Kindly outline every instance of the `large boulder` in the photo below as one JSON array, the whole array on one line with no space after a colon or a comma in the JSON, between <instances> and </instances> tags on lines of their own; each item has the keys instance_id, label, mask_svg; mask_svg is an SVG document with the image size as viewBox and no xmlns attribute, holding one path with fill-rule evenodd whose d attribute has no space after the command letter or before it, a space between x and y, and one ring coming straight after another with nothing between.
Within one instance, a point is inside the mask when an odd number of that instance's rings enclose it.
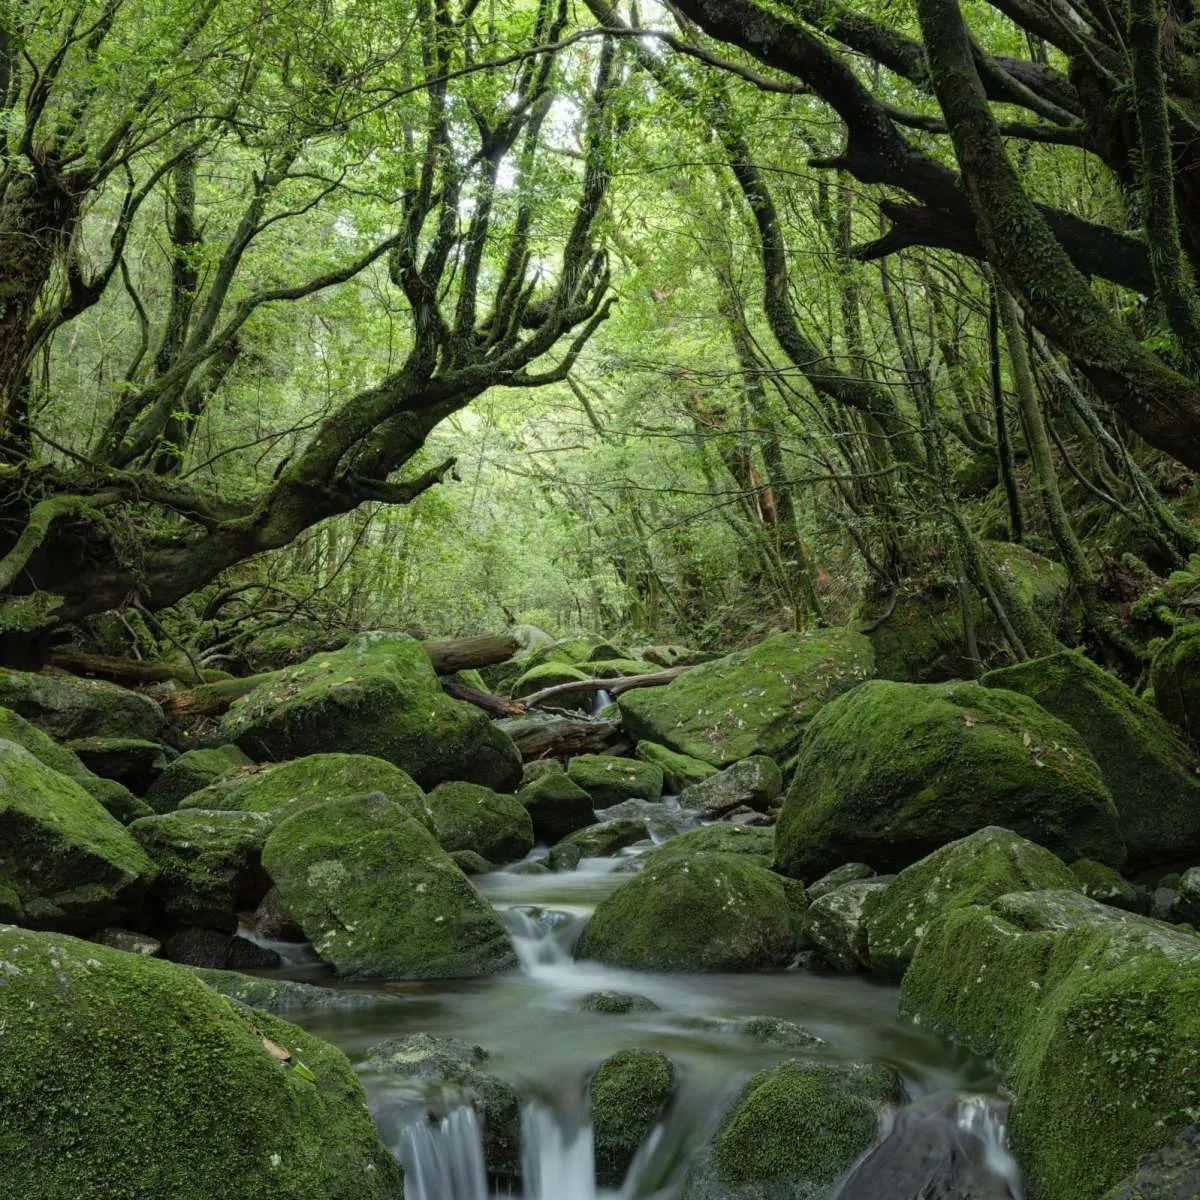
<instances>
[{"instance_id":1,"label":"large boulder","mask_svg":"<svg viewBox=\"0 0 1200 1200\"><path fill-rule=\"evenodd\" d=\"M496 914L430 834L397 805L379 794L319 802L301 809L277 825L265 844L262 861L279 890L282 903L303 929L317 953L346 978L415 979L490 975L515 965L513 948Z\"/></svg>"},{"instance_id":2,"label":"large boulder","mask_svg":"<svg viewBox=\"0 0 1200 1200\"><path fill-rule=\"evenodd\" d=\"M428 805L432 813L433 832L440 845L447 851L474 851L491 863L505 863L524 857L534 846L533 824L527 809L513 796L498 794L481 785L459 782L439 784L428 796Z\"/></svg>"},{"instance_id":3,"label":"large boulder","mask_svg":"<svg viewBox=\"0 0 1200 1200\"><path fill-rule=\"evenodd\" d=\"M155 812L164 813L174 810L185 798L237 770L251 765L252 760L234 745L225 745L220 747L188 750L170 762L145 792L144 798Z\"/></svg>"},{"instance_id":4,"label":"large boulder","mask_svg":"<svg viewBox=\"0 0 1200 1200\"><path fill-rule=\"evenodd\" d=\"M755 756L733 765L713 776L686 788L679 794L681 808L697 812L704 818L717 819L741 807L747 807L763 813L778 798L783 789L783 778L779 768L773 760L764 756Z\"/></svg>"},{"instance_id":5,"label":"large boulder","mask_svg":"<svg viewBox=\"0 0 1200 1200\"><path fill-rule=\"evenodd\" d=\"M568 778L590 795L596 808L609 808L631 798L657 801L662 795L664 778L662 770L654 764L640 760L600 754L584 754L571 759L567 769Z\"/></svg>"},{"instance_id":6,"label":"large boulder","mask_svg":"<svg viewBox=\"0 0 1200 1200\"><path fill-rule=\"evenodd\" d=\"M88 769L100 777L115 781L135 792L144 792L163 771L175 755L173 750L155 741L138 738L92 736L72 739L65 743L66 747L76 754Z\"/></svg>"},{"instance_id":7,"label":"large boulder","mask_svg":"<svg viewBox=\"0 0 1200 1200\"><path fill-rule=\"evenodd\" d=\"M607 1059L597 1069L590 1082L590 1109L593 1127L596 1174L596 1182L606 1188L619 1188L638 1150L655 1127L674 1093L676 1082L675 1071L670 1059L660 1051L645 1049L621 1050Z\"/></svg>"},{"instance_id":8,"label":"large boulder","mask_svg":"<svg viewBox=\"0 0 1200 1200\"><path fill-rule=\"evenodd\" d=\"M537 840L553 844L575 831L583 829L595 823L594 805L591 796L574 782L563 771L545 773L521 788L517 798L530 815Z\"/></svg>"},{"instance_id":9,"label":"large boulder","mask_svg":"<svg viewBox=\"0 0 1200 1200\"><path fill-rule=\"evenodd\" d=\"M874 674L870 642L856 631L837 629L773 635L752 648L693 668L664 687L635 689L622 694L618 701L625 729L638 741L649 740L720 768L761 753L786 766L796 751L807 724L824 703Z\"/></svg>"},{"instance_id":10,"label":"large boulder","mask_svg":"<svg viewBox=\"0 0 1200 1200\"><path fill-rule=\"evenodd\" d=\"M902 1100L903 1086L894 1072L884 1066L828 1063L796 1059L755 1074L725 1115L710 1148L703 1152L689 1174L682 1200L824 1200L837 1182L874 1142L883 1109Z\"/></svg>"},{"instance_id":11,"label":"large boulder","mask_svg":"<svg viewBox=\"0 0 1200 1200\"><path fill-rule=\"evenodd\" d=\"M1151 671L1151 685L1157 707L1168 720L1194 741L1200 742L1200 621L1180 625L1154 656Z\"/></svg>"},{"instance_id":12,"label":"large boulder","mask_svg":"<svg viewBox=\"0 0 1200 1200\"><path fill-rule=\"evenodd\" d=\"M0 919L38 928L88 931L119 922L137 908L156 872L152 862L126 829L74 780L53 770L16 743L0 740Z\"/></svg>"},{"instance_id":13,"label":"large boulder","mask_svg":"<svg viewBox=\"0 0 1200 1200\"><path fill-rule=\"evenodd\" d=\"M1053 853L1006 829L988 827L948 844L900 872L885 890L874 895L866 908L865 926L867 953L871 972L891 980L901 979L921 938L937 916L954 908L972 904L983 904L1011 892L1080 888L1075 875Z\"/></svg>"},{"instance_id":14,"label":"large boulder","mask_svg":"<svg viewBox=\"0 0 1200 1200\"><path fill-rule=\"evenodd\" d=\"M812 901L807 910L803 922L804 940L807 946L815 951L824 963L836 970L848 972L866 968L869 963L865 914L870 904L888 889L892 877L876 877L846 883L825 893Z\"/></svg>"},{"instance_id":15,"label":"large boulder","mask_svg":"<svg viewBox=\"0 0 1200 1200\"><path fill-rule=\"evenodd\" d=\"M794 950L795 932L786 882L743 855L699 854L651 864L599 903L579 944L576 956L627 968L662 971L745 971L786 963Z\"/></svg>"},{"instance_id":16,"label":"large boulder","mask_svg":"<svg viewBox=\"0 0 1200 1200\"><path fill-rule=\"evenodd\" d=\"M763 866L768 866L774 851L774 829L747 827L725 823L715 823L696 827L669 839L645 856L647 865L712 853L752 856L752 860Z\"/></svg>"},{"instance_id":17,"label":"large boulder","mask_svg":"<svg viewBox=\"0 0 1200 1200\"><path fill-rule=\"evenodd\" d=\"M255 909L270 888L270 880L262 869L261 852L273 823L269 814L254 812L233 812L186 809L172 813L152 815L135 821L128 829L159 869L150 894L160 903L163 914L178 923L232 932L238 929L238 912Z\"/></svg>"},{"instance_id":18,"label":"large boulder","mask_svg":"<svg viewBox=\"0 0 1200 1200\"><path fill-rule=\"evenodd\" d=\"M358 1077L340 1051L267 1012L228 1002L183 967L64 936L0 926L0 1160L6 1197L84 1200L393 1200L402 1194L401 1169L376 1135Z\"/></svg>"},{"instance_id":19,"label":"large boulder","mask_svg":"<svg viewBox=\"0 0 1200 1200\"><path fill-rule=\"evenodd\" d=\"M811 723L776 829L776 865L796 878L814 879L843 862L861 861L879 870L899 870L950 841L992 824L1009 828L1065 858L1089 857L1118 866L1126 854L1115 806L1097 765L1074 731L1022 694L970 684L916 685L879 680L869 682L828 704Z\"/></svg>"},{"instance_id":20,"label":"large boulder","mask_svg":"<svg viewBox=\"0 0 1200 1200\"><path fill-rule=\"evenodd\" d=\"M406 771L423 789L454 779L483 784L500 791L512 790L520 780L521 758L510 738L477 707L450 699L441 688L428 656L419 642L402 634L370 634L361 636L339 651L316 655L294 669L282 670L234 704L222 722L223 735L257 760L283 760L317 752L342 751L381 757Z\"/></svg>"},{"instance_id":21,"label":"large boulder","mask_svg":"<svg viewBox=\"0 0 1200 1200\"><path fill-rule=\"evenodd\" d=\"M592 677L586 672L565 662L546 662L525 670L513 683L511 695L518 700L544 689L566 683L585 681Z\"/></svg>"},{"instance_id":22,"label":"large boulder","mask_svg":"<svg viewBox=\"0 0 1200 1200\"><path fill-rule=\"evenodd\" d=\"M279 818L309 803L371 792L380 792L417 821L432 827L433 815L425 793L407 773L386 760L362 754L324 753L250 769L237 768L216 782L186 796L180 807L269 813Z\"/></svg>"},{"instance_id":23,"label":"large boulder","mask_svg":"<svg viewBox=\"0 0 1200 1200\"><path fill-rule=\"evenodd\" d=\"M1200 780L1196 756L1159 712L1113 676L1076 651L1065 651L986 674L980 681L984 686L1003 688L1030 696L1049 712L1072 727L1100 766L1114 798L1131 864L1176 859L1200 848Z\"/></svg>"},{"instance_id":24,"label":"large boulder","mask_svg":"<svg viewBox=\"0 0 1200 1200\"><path fill-rule=\"evenodd\" d=\"M691 785L699 783L717 773L718 769L710 764L683 754L654 742L644 740L638 743L635 751L636 757L659 768L663 773L665 790L671 794L678 794Z\"/></svg>"},{"instance_id":25,"label":"large boulder","mask_svg":"<svg viewBox=\"0 0 1200 1200\"><path fill-rule=\"evenodd\" d=\"M920 941L902 984L902 1009L925 1029L954 1040L980 1057L997 1062L1016 1094L1010 1130L1015 1150L1026 1171L1029 1200L1094 1200L1136 1169L1141 1159L1188 1126L1200 1105L1200 935L1123 912L1066 890L1008 894L985 906L956 907L936 918Z\"/></svg>"},{"instance_id":26,"label":"large boulder","mask_svg":"<svg viewBox=\"0 0 1200 1200\"><path fill-rule=\"evenodd\" d=\"M165 718L158 704L148 697L110 683L58 673L31 673L0 668L0 705L17 713L57 740L64 741L76 738L105 737L157 740L165 725Z\"/></svg>"}]
</instances>

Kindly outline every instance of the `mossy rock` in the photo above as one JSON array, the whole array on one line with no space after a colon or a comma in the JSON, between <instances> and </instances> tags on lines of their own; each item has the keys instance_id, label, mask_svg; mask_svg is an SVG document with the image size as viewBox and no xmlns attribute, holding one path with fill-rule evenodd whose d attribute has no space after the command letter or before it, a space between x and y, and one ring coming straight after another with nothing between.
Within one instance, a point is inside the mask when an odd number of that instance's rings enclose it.
<instances>
[{"instance_id":1,"label":"mossy rock","mask_svg":"<svg viewBox=\"0 0 1200 1200\"><path fill-rule=\"evenodd\" d=\"M358 753L385 759L404 770L424 789L448 780L476 782L503 792L513 789L520 779L521 758L510 738L479 709L446 697L421 642L399 634L364 634L341 650L314 656L296 668L282 671L235 703L222 722L222 734L256 760L283 760L320 752Z\"/></svg>"},{"instance_id":2,"label":"mossy rock","mask_svg":"<svg viewBox=\"0 0 1200 1200\"><path fill-rule=\"evenodd\" d=\"M236 971L210 968L194 967L188 969L207 986L226 998L256 1009L279 1014L357 1010L400 1002L399 998L366 991L324 987L291 980L244 975Z\"/></svg>"},{"instance_id":3,"label":"mossy rock","mask_svg":"<svg viewBox=\"0 0 1200 1200\"><path fill-rule=\"evenodd\" d=\"M300 809L277 825L264 846L263 862L279 890L283 904L307 934L316 952L346 978L415 979L486 976L515 966L515 953L498 917L427 830L381 794L319 802Z\"/></svg>"},{"instance_id":4,"label":"mossy rock","mask_svg":"<svg viewBox=\"0 0 1200 1200\"><path fill-rule=\"evenodd\" d=\"M234 933L238 927L238 911L255 909L270 889L270 880L262 869L261 852L273 823L269 814L254 812L231 812L189 809L141 818L128 828L159 870L150 893L167 917L176 922Z\"/></svg>"},{"instance_id":5,"label":"mossy rock","mask_svg":"<svg viewBox=\"0 0 1200 1200\"><path fill-rule=\"evenodd\" d=\"M674 1094L677 1076L670 1059L658 1050L630 1049L617 1052L600 1065L590 1081L590 1107L593 1129L597 1184L613 1189L620 1186L639 1148L654 1129Z\"/></svg>"},{"instance_id":6,"label":"mossy rock","mask_svg":"<svg viewBox=\"0 0 1200 1200\"><path fill-rule=\"evenodd\" d=\"M881 871L901 869L948 842L993 824L1008 828L1066 859L1089 857L1118 866L1126 856L1117 813L1100 770L1074 730L1022 694L971 684L915 685L877 679L828 704L812 722L776 827L776 866L786 874L812 880L846 861L861 861Z\"/></svg>"},{"instance_id":7,"label":"mossy rock","mask_svg":"<svg viewBox=\"0 0 1200 1200\"><path fill-rule=\"evenodd\" d=\"M1094 900L1133 912L1143 910L1143 892L1127 881L1114 869L1094 860L1083 858L1070 864L1071 874L1083 894Z\"/></svg>"},{"instance_id":8,"label":"mossy rock","mask_svg":"<svg viewBox=\"0 0 1200 1200\"><path fill-rule=\"evenodd\" d=\"M1180 626L1156 653L1152 662L1150 683L1158 709L1167 719L1193 741L1200 742L1200 622L1191 622Z\"/></svg>"},{"instance_id":9,"label":"mossy rock","mask_svg":"<svg viewBox=\"0 0 1200 1200\"><path fill-rule=\"evenodd\" d=\"M581 634L531 646L523 658L527 669L539 667L546 664L567 664L576 666L599 661L628 659L631 655L602 637L590 634Z\"/></svg>"},{"instance_id":10,"label":"mossy rock","mask_svg":"<svg viewBox=\"0 0 1200 1200\"><path fill-rule=\"evenodd\" d=\"M876 877L846 883L823 894L808 906L803 921L803 941L806 947L815 950L823 962L835 970L849 972L865 969L869 963L865 915L871 903L887 891L892 877Z\"/></svg>"},{"instance_id":11,"label":"mossy rock","mask_svg":"<svg viewBox=\"0 0 1200 1200\"><path fill-rule=\"evenodd\" d=\"M104 807L106 811L122 824L127 826L137 819L154 814L152 807L119 782L94 776L77 780L81 787Z\"/></svg>"},{"instance_id":12,"label":"mossy rock","mask_svg":"<svg viewBox=\"0 0 1200 1200\"><path fill-rule=\"evenodd\" d=\"M495 870L494 865L474 851L468 850L449 851L451 858L463 873L468 876L489 874Z\"/></svg>"},{"instance_id":13,"label":"mossy rock","mask_svg":"<svg viewBox=\"0 0 1200 1200\"><path fill-rule=\"evenodd\" d=\"M1141 1161L1133 1174L1105 1195L1104 1200L1193 1200L1200 1195L1200 1132L1195 1125L1191 1125L1168 1143Z\"/></svg>"},{"instance_id":14,"label":"mossy rock","mask_svg":"<svg viewBox=\"0 0 1200 1200\"><path fill-rule=\"evenodd\" d=\"M961 602L956 581L951 577L902 588L888 619L874 626L868 635L873 646L878 677L898 681L933 684L972 675L977 668L968 655L963 634ZM1063 566L1022 546L1001 542L988 542L985 547L1018 594L1051 630L1063 631L1070 577ZM977 598L972 601L972 619L985 661L1004 660L1009 650L1002 630L987 602Z\"/></svg>"},{"instance_id":15,"label":"mossy rock","mask_svg":"<svg viewBox=\"0 0 1200 1200\"><path fill-rule=\"evenodd\" d=\"M235 770L251 765L252 760L233 744L219 747L186 751L170 762L145 792L144 798L155 812L164 813L174 810L186 797L215 782Z\"/></svg>"},{"instance_id":16,"label":"mossy rock","mask_svg":"<svg viewBox=\"0 0 1200 1200\"><path fill-rule=\"evenodd\" d=\"M903 1100L901 1080L888 1067L860 1064L836 1064L795 1059L755 1074L726 1114L710 1148L693 1167L684 1189L683 1200L824 1200L840 1178L874 1142L882 1109Z\"/></svg>"},{"instance_id":17,"label":"mossy rock","mask_svg":"<svg viewBox=\"0 0 1200 1200\"><path fill-rule=\"evenodd\" d=\"M555 856L568 849L579 850L579 857L611 857L626 848L646 840L648 836L648 821L643 818L619 818L594 824L570 834L555 846L548 857L555 869L563 869L555 864Z\"/></svg>"},{"instance_id":18,"label":"mossy rock","mask_svg":"<svg viewBox=\"0 0 1200 1200\"><path fill-rule=\"evenodd\" d=\"M71 738L65 746L79 757L88 769L98 776L116 781L136 792L144 792L162 772L176 755L174 751L155 741L135 738L99 737Z\"/></svg>"},{"instance_id":19,"label":"mossy rock","mask_svg":"<svg viewBox=\"0 0 1200 1200\"><path fill-rule=\"evenodd\" d=\"M446 851L474 851L491 863L503 863L522 858L534 847L533 823L526 808L515 797L498 794L480 785L458 782L439 784L428 796L428 807L432 812L434 837Z\"/></svg>"},{"instance_id":20,"label":"mossy rock","mask_svg":"<svg viewBox=\"0 0 1200 1200\"><path fill-rule=\"evenodd\" d=\"M806 887L806 892L811 903L823 896L849 883L872 878L877 874L874 869L865 864L851 862L834 869Z\"/></svg>"},{"instance_id":21,"label":"mossy rock","mask_svg":"<svg viewBox=\"0 0 1200 1200\"><path fill-rule=\"evenodd\" d=\"M548 772L520 789L517 798L530 814L535 836L538 840L553 844L570 834L595 823L594 805L591 796L574 782L563 772Z\"/></svg>"},{"instance_id":22,"label":"mossy rock","mask_svg":"<svg viewBox=\"0 0 1200 1200\"><path fill-rule=\"evenodd\" d=\"M595 807L601 809L610 807L631 798L657 801L662 796L663 772L656 765L639 760L607 755L585 754L571 759L567 768L568 777L591 796Z\"/></svg>"},{"instance_id":23,"label":"mossy rock","mask_svg":"<svg viewBox=\"0 0 1200 1200\"><path fill-rule=\"evenodd\" d=\"M579 944L576 957L634 969L662 971L748 971L788 962L796 937L784 881L743 855L697 854L651 864L599 903Z\"/></svg>"},{"instance_id":24,"label":"mossy rock","mask_svg":"<svg viewBox=\"0 0 1200 1200\"><path fill-rule=\"evenodd\" d=\"M239 768L214 783L185 797L181 809L198 808L270 813L279 818L310 803L370 792L381 792L410 816L429 827L433 825L433 814L426 795L407 773L386 760L362 754L324 753L248 770Z\"/></svg>"},{"instance_id":25,"label":"mossy rock","mask_svg":"<svg viewBox=\"0 0 1200 1200\"><path fill-rule=\"evenodd\" d=\"M0 1057L0 1160L4 1165L4 1193L13 1197L116 1200L391 1200L402 1194L401 1169L376 1134L358 1078L342 1052L268 1013L230 1003L183 967L61 936L0 927L0 1025L4 1030L4 1052ZM280 1061L272 1046L291 1053L294 1062ZM296 1060L309 1069L303 1074L292 1067Z\"/></svg>"},{"instance_id":26,"label":"mossy rock","mask_svg":"<svg viewBox=\"0 0 1200 1200\"><path fill-rule=\"evenodd\" d=\"M523 787L547 775L554 774L565 774L564 769L557 759L551 758L533 760L524 764L522 770L521 786Z\"/></svg>"},{"instance_id":27,"label":"mossy rock","mask_svg":"<svg viewBox=\"0 0 1200 1200\"><path fill-rule=\"evenodd\" d=\"M643 662L630 659L608 659L596 661L588 661L583 668L591 678L602 679L616 679L654 673L656 669L653 665Z\"/></svg>"},{"instance_id":28,"label":"mossy rock","mask_svg":"<svg viewBox=\"0 0 1200 1200\"><path fill-rule=\"evenodd\" d=\"M1150 919L1129 915L1068 890L1009 894L987 905L955 908L934 921L921 940L902 984L902 1010L925 1028L996 1062L1017 1094L1010 1126L1012 1144L1026 1172L1029 1200L1093 1200L1137 1169L1138 1161L1191 1124L1200 1105L1200 936Z\"/></svg>"},{"instance_id":29,"label":"mossy rock","mask_svg":"<svg viewBox=\"0 0 1200 1200\"><path fill-rule=\"evenodd\" d=\"M746 807L763 813L778 798L783 789L783 776L777 764L766 756L755 756L733 765L709 778L685 788L679 797L680 807L699 813L705 818L717 819L739 808Z\"/></svg>"},{"instance_id":30,"label":"mossy rock","mask_svg":"<svg viewBox=\"0 0 1200 1200\"><path fill-rule=\"evenodd\" d=\"M566 683L583 681L592 678L586 672L565 662L548 662L526 669L513 684L510 694L517 700L547 688Z\"/></svg>"},{"instance_id":31,"label":"mossy rock","mask_svg":"<svg viewBox=\"0 0 1200 1200\"><path fill-rule=\"evenodd\" d=\"M692 666L716 660L722 656L717 652L701 650L673 644L662 644L649 646L634 652L638 657L655 666L668 669L678 666Z\"/></svg>"},{"instance_id":32,"label":"mossy rock","mask_svg":"<svg viewBox=\"0 0 1200 1200\"><path fill-rule=\"evenodd\" d=\"M691 785L699 783L718 773L718 769L710 764L650 741L641 741L636 747L635 756L643 761L657 766L663 773L665 790L670 794L678 794Z\"/></svg>"},{"instance_id":33,"label":"mossy rock","mask_svg":"<svg viewBox=\"0 0 1200 1200\"><path fill-rule=\"evenodd\" d=\"M398 1036L370 1048L362 1065L366 1072L385 1076L390 1085L403 1080L432 1114L441 1118L465 1102L471 1105L479 1121L485 1166L492 1180L500 1183L506 1195L520 1171L521 1131L520 1100L513 1087L488 1070L489 1055L485 1049L454 1037L417 1033Z\"/></svg>"},{"instance_id":34,"label":"mossy rock","mask_svg":"<svg viewBox=\"0 0 1200 1200\"><path fill-rule=\"evenodd\" d=\"M648 998L637 994L611 991L601 991L587 994L579 1003L580 1011L609 1015L626 1015L634 1013L659 1011L661 1007Z\"/></svg>"},{"instance_id":35,"label":"mossy rock","mask_svg":"<svg viewBox=\"0 0 1200 1200\"><path fill-rule=\"evenodd\" d=\"M638 742L649 740L720 768L761 753L785 766L795 754L807 724L824 703L873 675L873 656L869 640L854 631L841 629L774 635L754 647L694 668L663 687L634 689L618 698L624 729Z\"/></svg>"},{"instance_id":36,"label":"mossy rock","mask_svg":"<svg viewBox=\"0 0 1200 1200\"><path fill-rule=\"evenodd\" d=\"M986 674L981 681L984 686L1003 688L1030 696L1051 714L1070 725L1098 763L1112 793L1132 864L1176 859L1192 851L1200 851L1200 787L1196 757L1161 714L1113 676L1076 651L1065 651Z\"/></svg>"},{"instance_id":37,"label":"mossy rock","mask_svg":"<svg viewBox=\"0 0 1200 1200\"><path fill-rule=\"evenodd\" d=\"M0 918L32 927L86 932L119 922L137 908L155 875L155 866L127 830L75 781L51 769L15 742L0 741Z\"/></svg>"},{"instance_id":38,"label":"mossy rock","mask_svg":"<svg viewBox=\"0 0 1200 1200\"><path fill-rule=\"evenodd\" d=\"M0 705L17 713L57 740L91 737L133 738L158 741L165 724L165 718L158 704L148 697L107 682L56 673L30 673L0 668Z\"/></svg>"},{"instance_id":39,"label":"mossy rock","mask_svg":"<svg viewBox=\"0 0 1200 1200\"><path fill-rule=\"evenodd\" d=\"M872 897L866 909L865 934L871 972L889 980L901 979L924 932L938 915L960 906L986 903L1010 892L1079 888L1077 879L1062 861L1047 850L1005 829L990 826L942 847L900 872L886 889Z\"/></svg>"},{"instance_id":40,"label":"mossy rock","mask_svg":"<svg viewBox=\"0 0 1200 1200\"><path fill-rule=\"evenodd\" d=\"M775 830L771 828L759 828L720 823L696 827L666 841L646 856L647 865L703 854L733 854L750 856L761 865L769 865L774 849Z\"/></svg>"}]
</instances>

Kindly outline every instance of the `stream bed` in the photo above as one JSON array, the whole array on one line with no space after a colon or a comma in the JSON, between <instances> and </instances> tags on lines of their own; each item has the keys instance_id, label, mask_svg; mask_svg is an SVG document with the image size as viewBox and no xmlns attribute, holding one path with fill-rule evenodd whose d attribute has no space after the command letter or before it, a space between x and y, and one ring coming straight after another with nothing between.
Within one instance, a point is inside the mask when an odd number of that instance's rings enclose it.
<instances>
[{"instance_id":1,"label":"stream bed","mask_svg":"<svg viewBox=\"0 0 1200 1200\"><path fill-rule=\"evenodd\" d=\"M372 988L390 999L370 1007L315 1012L292 1017L361 1064L368 1049L386 1039L413 1033L453 1036L488 1050L488 1071L512 1084L523 1098L523 1200L669 1200L680 1195L694 1152L711 1138L724 1112L752 1073L790 1058L815 1056L754 1034L747 1017L781 1018L825 1039L817 1054L838 1061L887 1063L901 1074L911 1104L881 1121L881 1145L829 1194L846 1200L1021 1199L1019 1170L1004 1146L1004 1106L993 1099L997 1081L985 1065L898 1019L898 990L860 977L798 969L748 974L651 974L574 961L571 950L595 905L627 878L618 859L584 860L576 871L541 876L500 871L474 880L505 919L521 961L520 971L482 980L386 984ZM476 1115L466 1106L432 1122L410 1089L391 1076L362 1069L363 1082L381 1134L406 1166L406 1200L490 1200ZM596 1187L587 1100L589 1074L610 1054L633 1047L660 1050L675 1063L679 1086L666 1117L641 1148L621 1189L607 1192ZM621 1014L587 1011L581 1002L596 992L634 994L657 1008ZM920 1191L938 1183L938 1168L958 1179L967 1162L971 1189ZM289 977L327 983L299 963L287 971Z\"/></svg>"}]
</instances>

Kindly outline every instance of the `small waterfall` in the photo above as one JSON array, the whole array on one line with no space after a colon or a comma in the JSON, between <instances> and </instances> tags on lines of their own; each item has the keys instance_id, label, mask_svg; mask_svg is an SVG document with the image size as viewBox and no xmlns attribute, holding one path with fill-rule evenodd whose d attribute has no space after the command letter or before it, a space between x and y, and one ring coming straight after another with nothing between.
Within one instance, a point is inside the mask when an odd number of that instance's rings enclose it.
<instances>
[{"instance_id":1,"label":"small waterfall","mask_svg":"<svg viewBox=\"0 0 1200 1200\"><path fill-rule=\"evenodd\" d=\"M439 1121L433 1122L424 1115L403 1130L399 1156L405 1171L405 1194L408 1200L491 1200L487 1182L481 1132L474 1109L468 1105L455 1109Z\"/></svg>"},{"instance_id":2,"label":"small waterfall","mask_svg":"<svg viewBox=\"0 0 1200 1200\"><path fill-rule=\"evenodd\" d=\"M993 1177L1007 1184L1014 1200L1021 1200L1023 1196L1020 1167L1007 1145L1007 1106L976 1096L961 1099L958 1108L957 1123L960 1128L983 1145L983 1166Z\"/></svg>"},{"instance_id":3,"label":"small waterfall","mask_svg":"<svg viewBox=\"0 0 1200 1200\"><path fill-rule=\"evenodd\" d=\"M596 717L600 715L604 708L613 703L613 697L609 691L602 689L595 693L590 711L591 716Z\"/></svg>"},{"instance_id":4,"label":"small waterfall","mask_svg":"<svg viewBox=\"0 0 1200 1200\"><path fill-rule=\"evenodd\" d=\"M500 910L500 915L511 937L522 970L527 974L532 974L540 967L559 967L572 963L572 950L582 931L584 920L570 913L533 906L521 906Z\"/></svg>"},{"instance_id":5,"label":"small waterfall","mask_svg":"<svg viewBox=\"0 0 1200 1200\"><path fill-rule=\"evenodd\" d=\"M526 1200L596 1200L599 1194L596 1187L592 1128L590 1124L569 1131L554 1113L539 1105L528 1105L522 1115L523 1149L522 1160Z\"/></svg>"}]
</instances>

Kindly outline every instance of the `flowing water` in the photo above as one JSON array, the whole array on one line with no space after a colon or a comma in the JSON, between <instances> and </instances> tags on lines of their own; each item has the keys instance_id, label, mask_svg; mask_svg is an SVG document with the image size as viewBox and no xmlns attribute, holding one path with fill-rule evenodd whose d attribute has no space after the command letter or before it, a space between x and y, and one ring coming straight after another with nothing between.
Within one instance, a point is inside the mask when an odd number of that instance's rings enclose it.
<instances>
[{"instance_id":1,"label":"flowing water","mask_svg":"<svg viewBox=\"0 0 1200 1200\"><path fill-rule=\"evenodd\" d=\"M415 1032L450 1035L484 1047L491 1055L485 1069L511 1083L524 1098L522 1200L668 1200L679 1195L690 1157L711 1135L722 1112L751 1073L803 1052L757 1041L744 1018L766 1016L793 1021L826 1041L819 1054L838 1061L884 1061L900 1072L913 1103L884 1119L879 1143L832 1195L847 1200L917 1200L921 1197L1021 1200L1019 1172L1004 1146L1004 1105L989 1099L997 1083L985 1066L897 1019L897 990L859 977L796 970L732 975L644 974L573 959L573 949L595 904L626 879L618 859L584 860L577 871L540 876L500 872L474 880L504 918L520 960L520 971L485 980L391 984L379 989L393 1001L372 1007L311 1014L301 1022L357 1059L383 1039ZM382 1134L405 1164L407 1200L491 1200L479 1128L471 1108L457 1108L434 1120L395 1077L364 1071L363 1082ZM680 1088L663 1122L641 1149L620 1191L607 1193L596 1186L591 1132L586 1106L586 1080L599 1061L619 1050L640 1047L663 1050L676 1065ZM583 1010L583 997L598 991L631 993L649 999L657 1008L618 1015ZM972 1185L951 1190L945 1180Z\"/></svg>"}]
</instances>

